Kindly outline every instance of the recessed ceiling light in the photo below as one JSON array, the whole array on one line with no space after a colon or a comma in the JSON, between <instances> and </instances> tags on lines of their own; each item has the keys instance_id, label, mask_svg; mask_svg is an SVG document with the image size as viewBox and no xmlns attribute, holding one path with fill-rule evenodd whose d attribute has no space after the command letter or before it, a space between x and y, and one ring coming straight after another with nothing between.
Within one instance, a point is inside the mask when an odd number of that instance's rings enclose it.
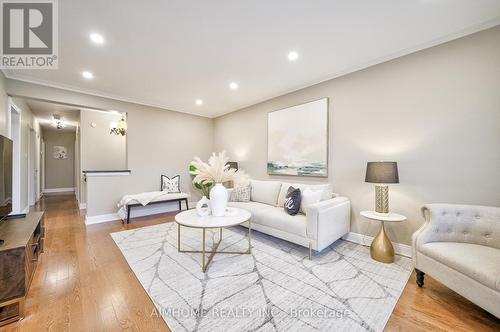
<instances>
[{"instance_id":1,"label":"recessed ceiling light","mask_svg":"<svg viewBox=\"0 0 500 332\"><path fill-rule=\"evenodd\" d=\"M91 33L90 36L91 41L97 44L103 44L104 42L104 38L101 34L97 33Z\"/></svg>"},{"instance_id":2,"label":"recessed ceiling light","mask_svg":"<svg viewBox=\"0 0 500 332\"><path fill-rule=\"evenodd\" d=\"M94 76L91 72L87 71L84 71L81 73L84 78L89 79L93 79L94 77Z\"/></svg>"},{"instance_id":3,"label":"recessed ceiling light","mask_svg":"<svg viewBox=\"0 0 500 332\"><path fill-rule=\"evenodd\" d=\"M196 105L202 105L203 104L203 100L199 99L198 99L195 101Z\"/></svg>"},{"instance_id":4,"label":"recessed ceiling light","mask_svg":"<svg viewBox=\"0 0 500 332\"><path fill-rule=\"evenodd\" d=\"M234 90L238 89L238 84L235 82L231 82L229 86L230 88L230 89Z\"/></svg>"},{"instance_id":5,"label":"recessed ceiling light","mask_svg":"<svg viewBox=\"0 0 500 332\"><path fill-rule=\"evenodd\" d=\"M288 57L289 61L295 61L297 60L299 55L298 54L296 51L292 51L288 53Z\"/></svg>"}]
</instances>

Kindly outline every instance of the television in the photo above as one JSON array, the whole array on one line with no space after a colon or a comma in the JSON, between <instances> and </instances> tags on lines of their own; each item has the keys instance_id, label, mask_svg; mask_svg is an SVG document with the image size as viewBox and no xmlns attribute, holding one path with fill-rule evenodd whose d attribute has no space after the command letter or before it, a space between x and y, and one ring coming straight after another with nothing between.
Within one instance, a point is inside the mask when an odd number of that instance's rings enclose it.
<instances>
[{"instance_id":1,"label":"television","mask_svg":"<svg viewBox=\"0 0 500 332\"><path fill-rule=\"evenodd\" d=\"M12 184L13 176L13 142L8 138L0 135L0 221L6 218L12 211L12 194L13 182Z\"/></svg>"}]
</instances>

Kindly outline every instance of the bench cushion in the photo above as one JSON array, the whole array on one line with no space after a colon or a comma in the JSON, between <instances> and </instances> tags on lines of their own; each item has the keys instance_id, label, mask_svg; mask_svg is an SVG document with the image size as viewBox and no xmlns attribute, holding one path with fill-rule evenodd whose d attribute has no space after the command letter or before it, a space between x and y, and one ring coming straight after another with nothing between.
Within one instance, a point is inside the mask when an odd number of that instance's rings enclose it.
<instances>
[{"instance_id":1,"label":"bench cushion","mask_svg":"<svg viewBox=\"0 0 500 332\"><path fill-rule=\"evenodd\" d=\"M166 193L156 197L149 202L149 203L154 202L165 201L172 200L185 199L189 197L189 193L184 193L180 192L182 193ZM142 204L139 201L133 199L129 201L126 205Z\"/></svg>"}]
</instances>

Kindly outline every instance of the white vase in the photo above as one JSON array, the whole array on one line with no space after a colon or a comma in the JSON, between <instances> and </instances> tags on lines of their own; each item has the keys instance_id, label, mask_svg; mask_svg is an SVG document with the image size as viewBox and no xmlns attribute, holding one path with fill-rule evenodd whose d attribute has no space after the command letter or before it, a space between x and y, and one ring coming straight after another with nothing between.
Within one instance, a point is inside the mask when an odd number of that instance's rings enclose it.
<instances>
[{"instance_id":1,"label":"white vase","mask_svg":"<svg viewBox=\"0 0 500 332\"><path fill-rule=\"evenodd\" d=\"M202 199L200 199L196 205L196 209L197 213L200 217L207 216L209 215L211 211L210 206L210 200L205 196L203 196Z\"/></svg>"},{"instance_id":2,"label":"white vase","mask_svg":"<svg viewBox=\"0 0 500 332\"><path fill-rule=\"evenodd\" d=\"M226 188L221 183L217 183L210 191L210 205L213 216L223 216L225 215L228 199L228 193Z\"/></svg>"}]
</instances>

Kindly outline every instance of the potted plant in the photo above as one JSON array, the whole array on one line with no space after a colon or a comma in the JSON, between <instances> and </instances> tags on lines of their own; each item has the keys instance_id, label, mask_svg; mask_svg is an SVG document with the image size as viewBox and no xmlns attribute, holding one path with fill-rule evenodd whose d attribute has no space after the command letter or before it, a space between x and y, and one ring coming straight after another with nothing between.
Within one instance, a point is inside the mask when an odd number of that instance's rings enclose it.
<instances>
[{"instance_id":1,"label":"potted plant","mask_svg":"<svg viewBox=\"0 0 500 332\"><path fill-rule=\"evenodd\" d=\"M217 153L213 153L206 164L199 157L195 157L193 161L190 164L189 171L194 177L192 182L195 188L200 191L205 197L210 198L210 206L213 216L223 216L226 210L228 199L228 194L227 189L223 186L223 182L232 181L236 183L240 183L248 181L247 175L241 170L232 169L228 164L229 159L226 155L225 151Z\"/></svg>"}]
</instances>

